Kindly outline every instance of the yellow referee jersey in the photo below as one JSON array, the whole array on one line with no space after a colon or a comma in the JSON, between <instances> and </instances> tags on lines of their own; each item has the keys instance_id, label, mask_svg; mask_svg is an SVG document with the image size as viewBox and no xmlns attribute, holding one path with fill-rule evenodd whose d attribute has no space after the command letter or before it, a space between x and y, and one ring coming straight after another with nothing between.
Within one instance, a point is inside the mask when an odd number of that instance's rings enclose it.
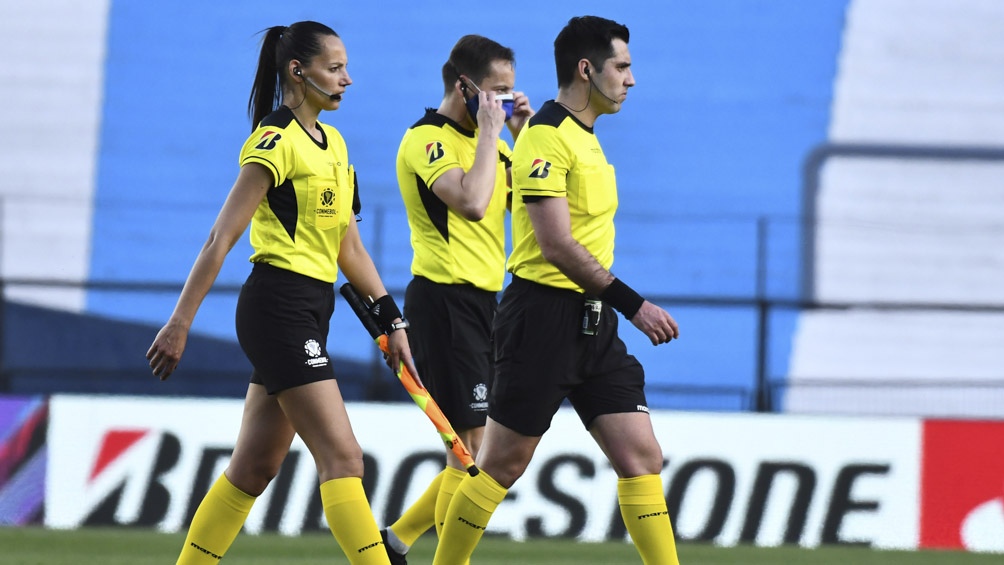
<instances>
[{"instance_id":1,"label":"yellow referee jersey","mask_svg":"<svg viewBox=\"0 0 1004 565\"><path fill-rule=\"evenodd\" d=\"M406 131L398 151L396 165L398 183L408 216L413 252L412 273L442 284L470 284L484 290L497 292L502 288L505 271L505 239L504 224L508 191L506 170L510 164L510 151L506 142L499 138L495 189L484 218L477 222L470 221L453 211L432 192L431 186L446 171L456 168L468 171L474 163L477 141L475 132L465 130L453 121L431 109L427 109L424 117Z\"/></svg>"},{"instance_id":2,"label":"yellow referee jersey","mask_svg":"<svg viewBox=\"0 0 1004 565\"><path fill-rule=\"evenodd\" d=\"M354 170L349 164L344 140L336 129L328 125L317 122L323 141L317 142L297 120L290 109L284 106L264 118L242 147L239 164L258 163L268 168L274 177L274 185L259 205L251 221L252 262L262 262L331 283L337 279L337 259L341 241L354 215L352 205L355 188Z\"/></svg>"},{"instance_id":3,"label":"yellow referee jersey","mask_svg":"<svg viewBox=\"0 0 1004 565\"><path fill-rule=\"evenodd\" d=\"M549 286L583 292L582 288L560 272L558 268L544 259L523 200L527 197L556 197L568 199L571 233L574 239L588 250L604 268L609 270L613 264L615 231L613 220L618 204L618 199L614 167L608 163L598 140L591 129L573 117L565 108L552 100L545 103L520 134L512 151L512 228L513 250L508 261L507 270L521 278Z\"/></svg>"}]
</instances>

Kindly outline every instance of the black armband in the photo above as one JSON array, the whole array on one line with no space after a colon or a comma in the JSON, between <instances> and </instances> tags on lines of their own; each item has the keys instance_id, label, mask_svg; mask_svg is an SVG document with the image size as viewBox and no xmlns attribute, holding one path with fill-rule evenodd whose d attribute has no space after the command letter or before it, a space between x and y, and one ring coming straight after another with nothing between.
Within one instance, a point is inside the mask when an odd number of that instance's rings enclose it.
<instances>
[{"instance_id":1,"label":"black armband","mask_svg":"<svg viewBox=\"0 0 1004 565\"><path fill-rule=\"evenodd\" d=\"M394 320L399 318L403 319L402 315L392 296L388 294L377 299L371 307L370 312L380 328L384 333L389 334L396 330L403 328L399 324L395 324Z\"/></svg>"},{"instance_id":2,"label":"black armband","mask_svg":"<svg viewBox=\"0 0 1004 565\"><path fill-rule=\"evenodd\" d=\"M644 298L618 278L614 278L610 285L602 291L599 297L600 299L619 311L629 320L638 312L645 300Z\"/></svg>"}]
</instances>

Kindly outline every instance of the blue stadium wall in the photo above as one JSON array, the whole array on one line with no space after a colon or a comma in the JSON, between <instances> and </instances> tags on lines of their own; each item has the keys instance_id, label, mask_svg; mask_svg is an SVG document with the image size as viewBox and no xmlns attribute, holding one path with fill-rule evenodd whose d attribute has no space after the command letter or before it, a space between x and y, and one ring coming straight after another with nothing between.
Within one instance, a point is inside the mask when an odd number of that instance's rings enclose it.
<instances>
[{"instance_id":1,"label":"blue stadium wall","mask_svg":"<svg viewBox=\"0 0 1004 565\"><path fill-rule=\"evenodd\" d=\"M758 218L767 221L766 292L773 298L796 298L799 291L800 165L808 152L827 137L833 86L848 0L700 0L620 3L581 1L432 4L393 0L385 2L111 2L90 273L93 280L183 282L237 173L237 151L250 130L245 108L258 52L258 31L268 26L312 18L332 25L346 41L353 81L339 111L320 117L342 131L359 175L364 206L363 235L390 288L402 290L409 279L408 232L395 183L394 158L402 131L443 96L438 71L456 38L466 33L484 34L516 49L518 86L536 106L556 94L551 42L570 16L591 13L628 24L636 85L619 115L602 117L595 128L616 171L621 192L616 272L644 293L750 298L756 294ZM756 377L756 310L749 306L697 306L666 303L682 327L683 340L656 349L626 322L621 332L633 352L646 364L655 407L743 409L744 400L726 395L678 395L663 387L713 386L751 390ZM177 294L91 291L87 299L88 314L158 326L170 314ZM210 295L193 326L200 335L233 340L233 292ZM373 348L346 307L335 312L330 349L349 358L369 359ZM769 374L785 376L796 312L776 312L770 318ZM217 284L238 286L248 272L250 249L245 237L231 253Z\"/></svg>"}]
</instances>

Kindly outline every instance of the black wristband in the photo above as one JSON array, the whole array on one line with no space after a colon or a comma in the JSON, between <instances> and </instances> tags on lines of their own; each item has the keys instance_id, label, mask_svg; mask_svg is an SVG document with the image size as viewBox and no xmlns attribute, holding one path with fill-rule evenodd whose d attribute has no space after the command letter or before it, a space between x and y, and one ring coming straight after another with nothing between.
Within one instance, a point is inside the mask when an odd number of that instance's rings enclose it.
<instances>
[{"instance_id":1,"label":"black wristband","mask_svg":"<svg viewBox=\"0 0 1004 565\"><path fill-rule=\"evenodd\" d=\"M644 298L618 278L614 278L610 285L600 293L599 298L619 311L629 320L638 312L645 300Z\"/></svg>"},{"instance_id":2,"label":"black wristband","mask_svg":"<svg viewBox=\"0 0 1004 565\"><path fill-rule=\"evenodd\" d=\"M392 296L388 294L377 299L371 307L370 312L380 328L384 333L389 334L396 330L393 326L395 319L402 318L402 315Z\"/></svg>"}]
</instances>

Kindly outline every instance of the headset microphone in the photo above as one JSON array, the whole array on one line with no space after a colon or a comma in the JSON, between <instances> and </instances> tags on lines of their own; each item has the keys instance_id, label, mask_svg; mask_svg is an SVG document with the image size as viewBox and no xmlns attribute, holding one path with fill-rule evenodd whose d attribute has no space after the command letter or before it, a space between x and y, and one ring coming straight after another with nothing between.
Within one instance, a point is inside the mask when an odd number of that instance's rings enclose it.
<instances>
[{"instance_id":1,"label":"headset microphone","mask_svg":"<svg viewBox=\"0 0 1004 565\"><path fill-rule=\"evenodd\" d=\"M616 103L620 102L608 96L596 85L591 76L590 69L587 65L584 69L584 71L590 83L591 87L595 89L598 93L609 101Z\"/></svg>"},{"instance_id":2,"label":"headset microphone","mask_svg":"<svg viewBox=\"0 0 1004 565\"><path fill-rule=\"evenodd\" d=\"M297 76L301 76L306 82L306 83L320 93L326 96L333 101L340 100L342 95L331 93L322 88L318 85L308 76L304 76L299 68L295 68L294 72Z\"/></svg>"},{"instance_id":3,"label":"headset microphone","mask_svg":"<svg viewBox=\"0 0 1004 565\"><path fill-rule=\"evenodd\" d=\"M325 90L320 87L309 77L304 76L305 81L313 88L320 93L326 96L333 101L341 99L341 95L331 93Z\"/></svg>"}]
</instances>

